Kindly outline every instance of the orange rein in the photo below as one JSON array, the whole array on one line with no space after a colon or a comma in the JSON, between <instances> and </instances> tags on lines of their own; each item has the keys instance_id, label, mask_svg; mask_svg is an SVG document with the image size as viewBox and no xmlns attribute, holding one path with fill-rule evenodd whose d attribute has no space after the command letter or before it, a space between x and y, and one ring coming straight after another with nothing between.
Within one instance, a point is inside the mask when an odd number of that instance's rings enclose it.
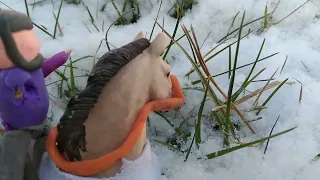
<instances>
[{"instance_id":1,"label":"orange rein","mask_svg":"<svg viewBox=\"0 0 320 180\"><path fill-rule=\"evenodd\" d=\"M184 104L184 95L182 91L178 80L176 76L172 75L170 77L172 82L173 88L174 98L163 99L151 101L145 104L141 109L138 114L137 118L134 123L126 139L122 145L116 150L96 159L91 160L87 160L72 162L65 160L58 150L56 143L58 133L56 125L50 131L46 143L46 149L49 155L59 169L68 173L80 176L91 176L96 174L110 167L114 164L120 159L126 156L132 149L139 139L143 131L147 118L152 111L165 111L176 108Z\"/></svg>"}]
</instances>

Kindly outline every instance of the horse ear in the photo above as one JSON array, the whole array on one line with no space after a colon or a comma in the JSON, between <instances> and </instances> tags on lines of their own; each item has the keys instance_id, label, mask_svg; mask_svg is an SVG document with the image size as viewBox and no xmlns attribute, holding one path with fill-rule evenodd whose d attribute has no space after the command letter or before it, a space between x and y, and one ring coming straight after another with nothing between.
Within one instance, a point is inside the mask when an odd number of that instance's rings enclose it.
<instances>
[{"instance_id":1,"label":"horse ear","mask_svg":"<svg viewBox=\"0 0 320 180\"><path fill-rule=\"evenodd\" d=\"M161 56L161 54L163 54L166 48L166 35L162 32L160 32L151 43L150 48L151 48L151 52L152 54L157 56Z\"/></svg>"},{"instance_id":2,"label":"horse ear","mask_svg":"<svg viewBox=\"0 0 320 180\"><path fill-rule=\"evenodd\" d=\"M144 34L141 30L136 36L134 39L134 41L139 39L144 38Z\"/></svg>"}]
</instances>

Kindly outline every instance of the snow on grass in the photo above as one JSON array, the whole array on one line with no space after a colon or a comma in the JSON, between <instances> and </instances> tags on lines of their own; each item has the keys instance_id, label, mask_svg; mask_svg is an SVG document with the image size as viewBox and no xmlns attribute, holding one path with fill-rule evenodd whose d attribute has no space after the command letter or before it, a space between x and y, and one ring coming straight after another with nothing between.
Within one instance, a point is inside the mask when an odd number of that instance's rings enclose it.
<instances>
[{"instance_id":1,"label":"snow on grass","mask_svg":"<svg viewBox=\"0 0 320 180\"><path fill-rule=\"evenodd\" d=\"M212 130L213 121L204 118L201 128L202 142L199 149L194 145L187 162L183 161L187 153L173 151L158 143L153 143L153 149L160 158L165 179L219 179L223 180L236 179L242 180L255 179L275 179L296 180L305 179L312 180L317 178L320 174L317 168L320 162L309 163L320 151L320 126L317 112L320 108L319 88L320 70L320 21L318 17L320 13L320 1L311 1L280 23L269 28L261 34L255 33L261 26L262 21L251 24L243 29L243 35L250 29L255 31L241 41L238 62L238 66L253 62L258 54L261 43L265 37L266 41L260 57L265 57L274 53L280 53L267 60L258 63L253 75L263 68L267 68L257 80L269 79L277 68L276 80L282 81L287 78L296 84L283 86L269 102L266 109L259 114L263 119L250 123L258 135L253 135L244 124L240 126L241 142L250 142L262 137L267 137L276 119L280 115L279 121L272 134L297 126L295 130L270 140L267 152L263 154L265 145L245 148L211 160L199 160L198 157L223 149L221 134ZM89 7L99 31L91 24L89 15L83 5L63 4L59 20L64 36L60 38L59 31L56 41L35 27L36 32L41 42L41 52L46 57L67 49L73 50L71 56L72 60L86 56L94 56L97 50L101 40L105 38L106 30L119 17L112 6L108 4L104 12L99 12L96 18L96 8L100 9L104 1L85 0L85 4ZM216 42L226 35L233 17L240 11L233 27L239 27L241 21L242 11L246 11L246 22L263 16L266 2L268 6L268 12L272 11L278 1L254 0L201 0L183 18L180 23L185 25L189 30L191 23L195 29L199 43L203 42L210 33L202 48L203 54L218 44ZM149 0L141 0L141 17L136 24L131 24L124 26L113 26L109 31L108 40L112 45L119 47L131 41L140 30L146 32L149 37L159 6L156 0L150 0L154 4L152 9ZM194 72L189 79L184 75L193 67L178 46L173 45L167 57L172 67L172 73L178 76L183 87L191 86L191 82L198 80L198 75ZM180 116L184 117L187 121L185 126L191 130L191 135L182 149L188 150L194 131L194 126L200 104L204 93L197 91L185 90L186 103L180 111ZM45 26L51 34L54 30L55 22L52 12L58 13L59 1L53 0L54 8L50 0L47 0L33 7L29 6L29 11L32 19L36 24ZM175 133L174 129L158 116L154 114L151 118L151 126L149 130L150 139L165 141ZM281 1L271 20L272 24L279 21L306 1L300 0ZM53 115L54 123L58 121L64 111L58 103L64 103L57 98L59 89L56 83L48 86L52 101L49 116ZM228 70L228 49L207 63L211 74L217 74ZM176 20L166 14L175 1L171 0L163 2L158 21L161 25L164 17L164 28L172 35ZM80 76L91 70L94 58L87 58L76 63L75 75ZM237 90L250 71L251 65L236 71L236 75L234 90ZM20 0L1 0L6 4L17 11L26 12L24 3ZM228 92L229 80L227 74L214 78L224 92ZM251 83L246 90L253 91L264 86L267 81ZM255 98L239 105L240 109L250 109ZM85 84L86 78L75 78L76 85L80 90ZM173 120L173 112L166 116L178 126L184 120L180 117ZM109 50L104 41L97 54L97 58ZM206 102L203 114L208 114L214 106L211 102ZM190 53L190 45L184 37L179 43ZM54 74L47 79L47 84L61 79L58 75ZM299 103L300 85L294 78L303 83L302 103ZM273 90L269 90L260 97L261 104ZM215 52L237 39L233 38L219 47ZM248 120L256 118L252 112L245 114ZM280 75L280 71L285 60L288 55L287 63ZM236 49L236 44L231 47L233 59ZM176 38L184 34L180 26ZM234 120L242 122L236 114L232 113ZM161 30L157 25L153 37ZM68 69L65 76L70 77ZM0 8L8 8L0 4ZM63 71L64 67L59 70Z\"/></svg>"}]
</instances>

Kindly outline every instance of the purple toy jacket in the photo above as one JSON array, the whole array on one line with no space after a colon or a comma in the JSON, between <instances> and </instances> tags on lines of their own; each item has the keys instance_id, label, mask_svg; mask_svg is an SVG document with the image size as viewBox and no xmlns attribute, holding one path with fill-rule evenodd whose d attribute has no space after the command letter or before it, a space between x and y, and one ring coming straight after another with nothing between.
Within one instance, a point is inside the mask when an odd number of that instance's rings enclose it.
<instances>
[{"instance_id":1,"label":"purple toy jacket","mask_svg":"<svg viewBox=\"0 0 320 180\"><path fill-rule=\"evenodd\" d=\"M25 128L25 127L41 125L46 119L47 114L49 106L49 98L44 79L46 77L56 69L65 63L69 57L70 51L64 51L59 53L58 53L44 61L41 68L33 71L29 71L16 67L11 68L7 69L0 69L0 118L4 127L6 132L10 130Z\"/></svg>"}]
</instances>

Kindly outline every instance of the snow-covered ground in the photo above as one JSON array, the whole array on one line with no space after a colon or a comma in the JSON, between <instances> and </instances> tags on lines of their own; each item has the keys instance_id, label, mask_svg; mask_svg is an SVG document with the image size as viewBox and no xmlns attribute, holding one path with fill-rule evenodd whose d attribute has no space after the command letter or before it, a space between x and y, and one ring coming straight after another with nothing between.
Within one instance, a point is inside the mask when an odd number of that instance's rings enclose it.
<instances>
[{"instance_id":1,"label":"snow-covered ground","mask_svg":"<svg viewBox=\"0 0 320 180\"><path fill-rule=\"evenodd\" d=\"M210 160L197 160L198 157L223 149L221 136L210 129L209 123L205 122L202 127L203 143L198 151L194 148L187 162L183 162L185 154L175 152L161 145L153 143L154 150L160 158L165 179L211 179L228 180L235 179L244 180L255 179L316 180L320 175L319 166L320 162L308 163L312 158L320 152L320 126L317 110L320 109L319 85L320 75L320 19L315 17L320 15L320 0L313 0L278 25L272 27L260 35L252 34L241 41L238 65L246 64L254 61L264 38L266 38L265 46L260 57L264 57L276 52L280 53L266 61L258 63L256 72L267 66L266 71L260 75L259 79L268 79L280 66L275 78L281 81L287 78L291 81L296 81L295 85L284 85L268 104L268 109L261 111L262 120L251 123L260 137L267 137L276 119L280 114L280 119L274 130L274 134L298 125L298 129L271 140L266 155L263 154L264 147L250 147ZM111 23L117 19L117 15L111 4L107 5L105 12L99 12L96 19L97 0L85 0L95 19L99 32L90 23L88 14L82 5L72 5L64 3L62 9L59 20L64 36L54 40L36 28L37 35L41 41L41 52L46 57L66 49L72 49L72 59L95 54L100 42L105 36L105 32ZM240 10L235 26L239 25L243 11L246 10L246 21L263 16L266 3L269 11L273 9L278 0L200 0L198 4L182 19L181 23L189 29L192 24L197 34L198 41L202 43L210 31L212 30L202 49L205 54L213 45L226 34L230 24L230 19ZM142 0L141 12L142 16L138 23L119 27L113 26L109 33L108 39L110 43L118 47L130 42L139 31L147 32L149 37L159 6L156 0L151 0L155 6L152 8L149 0ZM58 13L59 1L54 0L54 8L50 0L47 0L33 8L29 7L32 20L37 24L45 26L49 32L53 32L55 22L52 12ZM179 47L174 46L168 56L174 74L178 76L184 86L198 78L195 72L188 80L184 75L190 70L191 65ZM158 139L163 140L175 132L161 117L152 116L150 132L150 139ZM305 2L304 0L281 1L273 17L272 22L280 20L296 8ZM181 112L186 118L195 105L198 105L194 112L195 116L204 93L194 91L186 91L186 103ZM228 70L228 50L207 63L211 74L216 74ZM176 20L166 14L171 7L173 1L164 0L159 18L161 23L164 17L165 28L168 32L173 33ZM16 11L26 12L24 2L20 0L1 0ZM82 69L89 70L92 66L92 57L74 64L79 68L75 75L84 75ZM237 70L236 84L240 85L248 73L250 67ZM54 103L50 104L54 120L58 121L64 111ZM229 81L226 75L215 78L223 90L227 93ZM240 131L246 135L242 141L248 142L259 138L252 135L244 126ZM56 101L57 91L56 85L48 86L52 100ZM303 96L302 101L299 105L299 96L300 86L294 78L303 83ZM247 90L254 90L263 86L265 82L260 83L252 83ZM245 28L244 33L250 28L255 31L262 25L258 22ZM76 85L81 88L85 85L85 78L76 78ZM107 48L104 41L97 55L99 56L106 52ZM46 81L48 83L61 79L55 73ZM250 107L252 101L243 104L238 108L243 109ZM208 112L214 107L207 102L204 113ZM188 42L184 39L179 42L190 50ZM283 72L279 73L287 55L288 59ZM270 90L259 99L264 100L270 94ZM189 119L190 126L194 124L195 117ZM98 10L104 0L98 0ZM177 37L181 36L183 32L180 27ZM154 35L161 30L157 26ZM104 19L104 33L101 29ZM0 4L1 8L8 9L4 5ZM154 127L158 128L156 137ZM232 49L233 55L235 51L235 44ZM248 120L253 114L247 114ZM185 146L190 146L190 140ZM89 27L90 33L84 23Z\"/></svg>"}]
</instances>

